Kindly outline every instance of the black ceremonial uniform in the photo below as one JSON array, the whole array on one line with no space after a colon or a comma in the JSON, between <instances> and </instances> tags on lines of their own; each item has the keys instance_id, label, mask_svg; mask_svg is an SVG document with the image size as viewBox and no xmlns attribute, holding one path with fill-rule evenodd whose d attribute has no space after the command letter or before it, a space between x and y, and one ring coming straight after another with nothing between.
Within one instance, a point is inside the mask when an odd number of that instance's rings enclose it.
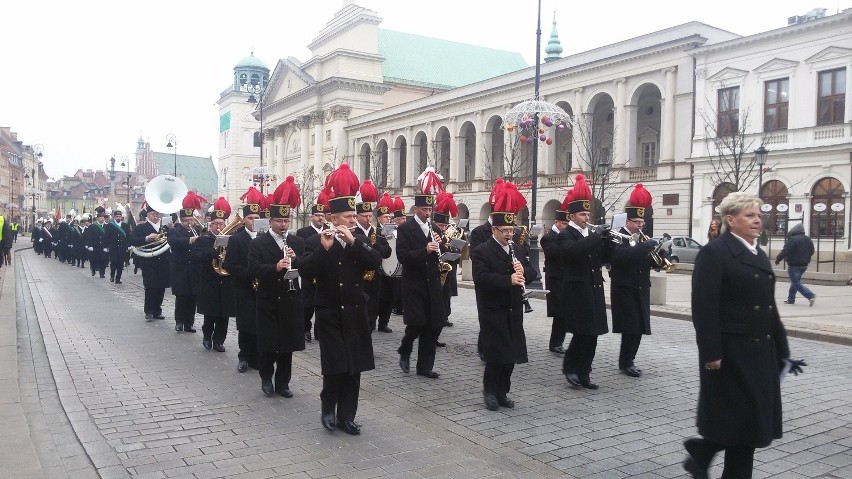
<instances>
[{"instance_id":1,"label":"black ceremonial uniform","mask_svg":"<svg viewBox=\"0 0 852 479\"><path fill-rule=\"evenodd\" d=\"M337 418L346 421L353 421L356 414L360 383L360 373L375 368L371 334L368 322L363 276L366 271L378 269L382 263L380 253L366 245L367 238L356 232L353 244L345 247L336 239L328 251L322 246L319 235L311 237L305 244L305 255L300 265L302 271L307 275L316 278L316 288L315 303L317 336L320 340L321 364L323 379L323 389L321 394L323 415L333 413L336 405Z\"/></svg>"},{"instance_id":2,"label":"black ceremonial uniform","mask_svg":"<svg viewBox=\"0 0 852 479\"><path fill-rule=\"evenodd\" d=\"M200 268L191 262L192 239L196 235L179 223L168 231L167 238L171 253L170 274L171 291L175 299L175 307L174 314L177 331L193 331L200 278ZM145 274L143 269L143 279Z\"/></svg>"},{"instance_id":3,"label":"black ceremonial uniform","mask_svg":"<svg viewBox=\"0 0 852 479\"><path fill-rule=\"evenodd\" d=\"M128 224L123 222L120 225L111 220L105 227L104 243L108 250L110 269L110 280L120 283L123 270L125 257L127 253L131 232Z\"/></svg>"},{"instance_id":4,"label":"black ceremonial uniform","mask_svg":"<svg viewBox=\"0 0 852 479\"><path fill-rule=\"evenodd\" d=\"M417 373L423 375L431 374L434 365L436 342L441 329L446 323L446 308L442 287L439 280L438 263L439 253L427 253L426 246L432 241L431 230L428 236L424 233L415 215L397 228L396 254L399 261L403 266L402 277L402 293L404 308L403 320L406 326L405 334L398 350L402 360L408 360L412 351L414 340L419 337Z\"/></svg>"},{"instance_id":5,"label":"black ceremonial uniform","mask_svg":"<svg viewBox=\"0 0 852 479\"><path fill-rule=\"evenodd\" d=\"M73 265L83 268L85 267L86 255L86 249L83 235L86 228L79 225L72 225L69 230L69 235L71 248L71 254L70 258Z\"/></svg>"},{"instance_id":6,"label":"black ceremonial uniform","mask_svg":"<svg viewBox=\"0 0 852 479\"><path fill-rule=\"evenodd\" d=\"M39 255L42 253L42 245L40 241L41 237L41 232L42 228L36 225L32 227L31 234L31 241L33 244L33 249L36 254Z\"/></svg>"},{"instance_id":7,"label":"black ceremonial uniform","mask_svg":"<svg viewBox=\"0 0 852 479\"><path fill-rule=\"evenodd\" d=\"M547 316L553 318L549 346L550 350L557 352L562 348L566 335L564 313L570 307L569 298L562 295L563 267L559 253L558 244L558 233L552 229L541 236L540 242L541 248L545 255L544 267L545 285L550 292L546 296L547 310Z\"/></svg>"},{"instance_id":8,"label":"black ceremonial uniform","mask_svg":"<svg viewBox=\"0 0 852 479\"><path fill-rule=\"evenodd\" d=\"M565 310L566 331L574 333L563 360L563 372L576 374L582 381L587 382L596 348L597 336L608 333L608 327L603 286L602 264L610 261L613 242L602 240L600 233L590 231L587 237L570 224L558 236L558 247L564 269L563 285L560 289L562 297L571 297L571 307Z\"/></svg>"},{"instance_id":9,"label":"black ceremonial uniform","mask_svg":"<svg viewBox=\"0 0 852 479\"><path fill-rule=\"evenodd\" d=\"M98 272L101 278L105 277L105 271L108 261L108 253L103 249L107 248L105 241L106 229L109 226L105 223L102 225L96 222L85 229L83 236L84 240L85 248L88 252L91 274L93 277Z\"/></svg>"},{"instance_id":10,"label":"black ceremonial uniform","mask_svg":"<svg viewBox=\"0 0 852 479\"><path fill-rule=\"evenodd\" d=\"M368 297L368 316L371 330L376 330L376 322L379 312L379 306L382 283L381 267L376 270L371 272L367 272L365 279L365 292ZM389 258L392 252L393 252L386 238L380 235L375 226L371 225L366 231L359 225L358 227L360 231L365 237L367 242L371 247L379 252L382 258ZM387 317L382 325L387 326Z\"/></svg>"},{"instance_id":11,"label":"black ceremonial uniform","mask_svg":"<svg viewBox=\"0 0 852 479\"><path fill-rule=\"evenodd\" d=\"M145 303L144 308L146 316L150 315L157 319L162 319L162 306L165 290L171 286L171 251L166 251L158 255L146 258L138 258L139 264L142 270L145 293ZM163 221L158 231L150 222L146 221L136 225L130 239L132 245L138 247L148 243L146 236L153 234L162 234L168 231ZM121 260L126 261L126 251Z\"/></svg>"},{"instance_id":12,"label":"black ceremonial uniform","mask_svg":"<svg viewBox=\"0 0 852 479\"><path fill-rule=\"evenodd\" d=\"M197 311L204 316L202 329L205 348L209 341L212 347L221 352L225 351L223 344L226 338L229 318L235 315L235 292L233 288L233 282L231 276L222 276L214 270L212 262L219 254L214 244L217 237L209 232L198 237L195 242L191 251L191 262L200 267L200 287L198 292Z\"/></svg>"},{"instance_id":13,"label":"black ceremonial uniform","mask_svg":"<svg viewBox=\"0 0 852 479\"><path fill-rule=\"evenodd\" d=\"M650 270L657 265L651 258L649 249L641 244L632 247L623 243L614 247L610 270L611 288L612 332L622 334L621 346L618 367L623 370L632 366L643 334L647 335L651 334L650 312ZM629 236L633 234L623 227L619 232Z\"/></svg>"},{"instance_id":14,"label":"black ceremonial uniform","mask_svg":"<svg viewBox=\"0 0 852 479\"><path fill-rule=\"evenodd\" d=\"M254 239L244 227L231 234L228 244L225 260L222 266L231 274L235 296L235 312L236 328L238 332L238 360L247 362L250 367L257 368L257 316L256 293L253 286L253 277L249 271L249 256L250 244Z\"/></svg>"},{"instance_id":15,"label":"black ceremonial uniform","mask_svg":"<svg viewBox=\"0 0 852 479\"><path fill-rule=\"evenodd\" d=\"M310 333L312 326L311 318L314 314L315 279L311 277L302 275L300 271L300 284L302 289L303 315L305 337L308 341L311 336ZM310 238L318 234L317 230L311 225L296 230L296 235L306 241Z\"/></svg>"},{"instance_id":16,"label":"black ceremonial uniform","mask_svg":"<svg viewBox=\"0 0 852 479\"><path fill-rule=\"evenodd\" d=\"M256 278L258 283L256 295L256 317L258 368L262 381L272 380L274 371L274 383L275 391L281 393L289 389L292 366L292 352L305 350L302 294L298 279L285 279L286 270L277 271L276 264L286 256L271 230L259 236L249 244L248 259L248 273L251 278ZM304 253L304 240L295 235L287 235L285 239L287 247L292 249L296 256L291 259L290 269L298 270ZM231 253L231 247L229 243L228 257Z\"/></svg>"},{"instance_id":17,"label":"black ceremonial uniform","mask_svg":"<svg viewBox=\"0 0 852 479\"><path fill-rule=\"evenodd\" d=\"M490 222L485 222L470 231L469 238L469 248L471 252L472 250L481 244L492 238L492 226Z\"/></svg>"},{"instance_id":18,"label":"black ceremonial uniform","mask_svg":"<svg viewBox=\"0 0 852 479\"><path fill-rule=\"evenodd\" d=\"M526 341L523 326L524 311L523 307L522 288L511 284L511 277L514 271L510 254L493 238L481 244L471 252L471 256L482 347L483 359L486 363L483 379L485 394L492 394L502 401L506 401L506 396L510 389L510 380L514 365L528 362ZM528 285L536 278L535 273L527 258L516 253L516 257L523 267L525 280Z\"/></svg>"}]
</instances>

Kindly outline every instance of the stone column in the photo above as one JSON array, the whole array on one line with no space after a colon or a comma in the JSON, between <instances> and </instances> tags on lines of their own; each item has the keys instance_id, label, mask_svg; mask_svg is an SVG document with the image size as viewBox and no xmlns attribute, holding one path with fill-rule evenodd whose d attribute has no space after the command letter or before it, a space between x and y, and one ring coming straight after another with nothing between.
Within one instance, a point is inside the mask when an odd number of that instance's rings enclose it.
<instances>
[{"instance_id":1,"label":"stone column","mask_svg":"<svg viewBox=\"0 0 852 479\"><path fill-rule=\"evenodd\" d=\"M310 116L303 116L298 118L297 118L295 122L300 132L300 168L310 165L309 161L310 157L310 133L311 131Z\"/></svg>"},{"instance_id":2,"label":"stone column","mask_svg":"<svg viewBox=\"0 0 852 479\"><path fill-rule=\"evenodd\" d=\"M627 116L625 113L625 107L627 102L626 95L626 78L621 78L614 81L616 87L615 110L615 125L613 143L613 166L620 165L626 165L629 161L629 149L628 142L629 133L627 123Z\"/></svg>"},{"instance_id":3,"label":"stone column","mask_svg":"<svg viewBox=\"0 0 852 479\"><path fill-rule=\"evenodd\" d=\"M323 110L311 112L310 117L313 135L314 135L315 139L313 146L313 156L311 165L313 166L315 172L321 170L323 163L323 153L325 141L324 122L323 124L324 114Z\"/></svg>"},{"instance_id":4,"label":"stone column","mask_svg":"<svg viewBox=\"0 0 852 479\"><path fill-rule=\"evenodd\" d=\"M581 171L586 167L585 160L585 154L578 145L583 140L574 140L574 138L580 138L575 136L580 134L579 130L575 129L572 133L572 155L573 159L572 166L572 171ZM584 116L586 108L585 109L583 94L583 88L578 88L573 90L575 97L574 119L578 122L584 122L585 120Z\"/></svg>"},{"instance_id":5,"label":"stone column","mask_svg":"<svg viewBox=\"0 0 852 479\"><path fill-rule=\"evenodd\" d=\"M412 127L408 127L405 131L406 138L406 142L408 150L406 161L406 176L403 180L400 186L403 187L413 184L414 180L420 173L417 171L419 158L419 146L415 148Z\"/></svg>"},{"instance_id":6,"label":"stone column","mask_svg":"<svg viewBox=\"0 0 852 479\"><path fill-rule=\"evenodd\" d=\"M675 150L675 102L674 98L675 94L675 68L668 68L662 71L665 76L665 87L663 103L661 141L661 151L660 162L673 162Z\"/></svg>"},{"instance_id":7,"label":"stone column","mask_svg":"<svg viewBox=\"0 0 852 479\"><path fill-rule=\"evenodd\" d=\"M283 124L276 127L276 139L273 158L269 165L279 179L286 178L286 155L287 131L287 124Z\"/></svg>"}]
</instances>

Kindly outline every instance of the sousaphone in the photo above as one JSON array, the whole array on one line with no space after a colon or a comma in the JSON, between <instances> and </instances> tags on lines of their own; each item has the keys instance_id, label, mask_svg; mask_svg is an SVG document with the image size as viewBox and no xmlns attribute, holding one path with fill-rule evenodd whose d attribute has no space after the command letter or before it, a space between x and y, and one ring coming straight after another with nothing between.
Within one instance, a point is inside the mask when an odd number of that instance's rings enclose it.
<instances>
[{"instance_id":1,"label":"sousaphone","mask_svg":"<svg viewBox=\"0 0 852 479\"><path fill-rule=\"evenodd\" d=\"M183 181L172 175L159 175L150 181L144 190L145 200L152 209L164 215L170 215L177 212L181 209L183 200L189 190ZM164 234L161 234L156 240L141 246L132 248L132 254L142 257L151 257L158 256L169 250L170 247Z\"/></svg>"}]
</instances>

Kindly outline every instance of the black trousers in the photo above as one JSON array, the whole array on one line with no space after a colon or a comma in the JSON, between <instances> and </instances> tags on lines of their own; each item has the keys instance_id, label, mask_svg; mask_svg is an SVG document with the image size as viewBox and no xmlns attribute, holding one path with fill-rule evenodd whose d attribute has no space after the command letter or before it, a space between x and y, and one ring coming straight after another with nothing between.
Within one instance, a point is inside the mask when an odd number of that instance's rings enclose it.
<instances>
[{"instance_id":1,"label":"black trousers","mask_svg":"<svg viewBox=\"0 0 852 479\"><path fill-rule=\"evenodd\" d=\"M549 343L549 347L552 348L563 346L564 341L566 336L565 326L565 322L563 318L559 317L553 317L552 323L551 332Z\"/></svg>"},{"instance_id":2,"label":"black trousers","mask_svg":"<svg viewBox=\"0 0 852 479\"><path fill-rule=\"evenodd\" d=\"M144 298L144 310L145 314L160 315L162 315L162 305L166 288L153 288L145 287Z\"/></svg>"},{"instance_id":3,"label":"black trousers","mask_svg":"<svg viewBox=\"0 0 852 479\"><path fill-rule=\"evenodd\" d=\"M120 280L123 272L124 267L124 263L122 259L118 258L110 258L110 278L116 280Z\"/></svg>"},{"instance_id":4,"label":"black trousers","mask_svg":"<svg viewBox=\"0 0 852 479\"><path fill-rule=\"evenodd\" d=\"M229 321L229 317L223 317L207 315L204 315L202 330L204 339L208 339L212 340L213 344L223 344L226 338Z\"/></svg>"},{"instance_id":5,"label":"black trousers","mask_svg":"<svg viewBox=\"0 0 852 479\"><path fill-rule=\"evenodd\" d=\"M754 448L743 446L727 446L701 438L689 438L684 443L687 450L699 467L708 468L716 454L724 449L725 452L724 467L722 479L751 479L753 471Z\"/></svg>"},{"instance_id":6,"label":"black trousers","mask_svg":"<svg viewBox=\"0 0 852 479\"><path fill-rule=\"evenodd\" d=\"M176 324L181 324L185 326L193 326L195 321L195 315L197 303L197 295L175 295L175 302L174 315Z\"/></svg>"},{"instance_id":7,"label":"black trousers","mask_svg":"<svg viewBox=\"0 0 852 479\"><path fill-rule=\"evenodd\" d=\"M398 314L402 314L404 310L403 308L402 293L402 282L401 277L391 277L391 287L393 298L392 305L392 309L396 311Z\"/></svg>"},{"instance_id":8,"label":"black trousers","mask_svg":"<svg viewBox=\"0 0 852 479\"><path fill-rule=\"evenodd\" d=\"M312 323L312 318L314 314L314 305L315 287L313 283L313 278L305 278L302 289L303 309L304 327L305 333L309 333L311 331Z\"/></svg>"},{"instance_id":9,"label":"black trousers","mask_svg":"<svg viewBox=\"0 0 852 479\"><path fill-rule=\"evenodd\" d=\"M244 331L238 331L238 345L239 349L238 356L238 360L248 362L253 367L258 366L257 338L257 334Z\"/></svg>"},{"instance_id":10,"label":"black trousers","mask_svg":"<svg viewBox=\"0 0 852 479\"><path fill-rule=\"evenodd\" d=\"M360 386L360 373L356 373L352 375L345 373L339 374L323 375L323 387L320 395L322 406L322 413L335 412L338 419L345 421L354 421L357 411Z\"/></svg>"},{"instance_id":11,"label":"black trousers","mask_svg":"<svg viewBox=\"0 0 852 479\"><path fill-rule=\"evenodd\" d=\"M258 355L258 366L260 377L263 381L272 380L274 371L274 383L276 391L285 389L289 389L289 383L291 378L292 368L292 352L260 352Z\"/></svg>"},{"instance_id":12,"label":"black trousers","mask_svg":"<svg viewBox=\"0 0 852 479\"><path fill-rule=\"evenodd\" d=\"M436 351L436 342L441 329L434 329L428 326L412 326L410 325L406 327L398 352L401 356L410 357L413 347L414 341L419 338L416 371L422 373L432 371L434 366Z\"/></svg>"},{"instance_id":13,"label":"black trousers","mask_svg":"<svg viewBox=\"0 0 852 479\"><path fill-rule=\"evenodd\" d=\"M622 333L619 358L619 368L623 369L634 366L634 360L638 351L643 334Z\"/></svg>"},{"instance_id":14,"label":"black trousers","mask_svg":"<svg viewBox=\"0 0 852 479\"><path fill-rule=\"evenodd\" d=\"M505 397L510 390L511 384L511 376L515 365L513 363L507 364L496 363L490 362L486 362L483 377L483 391L487 394L492 394L498 397Z\"/></svg>"},{"instance_id":15,"label":"black trousers","mask_svg":"<svg viewBox=\"0 0 852 479\"><path fill-rule=\"evenodd\" d=\"M378 326L387 326L392 312L394 297L392 286L392 278L384 275L377 272L378 276L379 285L378 308Z\"/></svg>"},{"instance_id":16,"label":"black trousers","mask_svg":"<svg viewBox=\"0 0 852 479\"><path fill-rule=\"evenodd\" d=\"M567 349L563 362L563 372L568 373L574 373L579 376L588 378L593 360L595 355L598 337L595 335L589 335L573 334L572 338Z\"/></svg>"}]
</instances>

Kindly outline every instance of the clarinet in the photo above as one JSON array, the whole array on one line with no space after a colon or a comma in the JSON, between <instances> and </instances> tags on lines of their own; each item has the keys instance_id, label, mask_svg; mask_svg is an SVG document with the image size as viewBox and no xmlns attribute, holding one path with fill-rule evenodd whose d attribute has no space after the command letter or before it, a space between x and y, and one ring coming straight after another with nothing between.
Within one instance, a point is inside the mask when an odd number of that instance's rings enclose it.
<instances>
[{"instance_id":1,"label":"clarinet","mask_svg":"<svg viewBox=\"0 0 852 479\"><path fill-rule=\"evenodd\" d=\"M515 254L514 247L514 243L511 239L506 243L508 244L510 257L511 257L512 264L513 268L515 264L519 262ZM526 289L525 284L521 284L523 285L520 285L522 290L522 295L526 295Z\"/></svg>"}]
</instances>

